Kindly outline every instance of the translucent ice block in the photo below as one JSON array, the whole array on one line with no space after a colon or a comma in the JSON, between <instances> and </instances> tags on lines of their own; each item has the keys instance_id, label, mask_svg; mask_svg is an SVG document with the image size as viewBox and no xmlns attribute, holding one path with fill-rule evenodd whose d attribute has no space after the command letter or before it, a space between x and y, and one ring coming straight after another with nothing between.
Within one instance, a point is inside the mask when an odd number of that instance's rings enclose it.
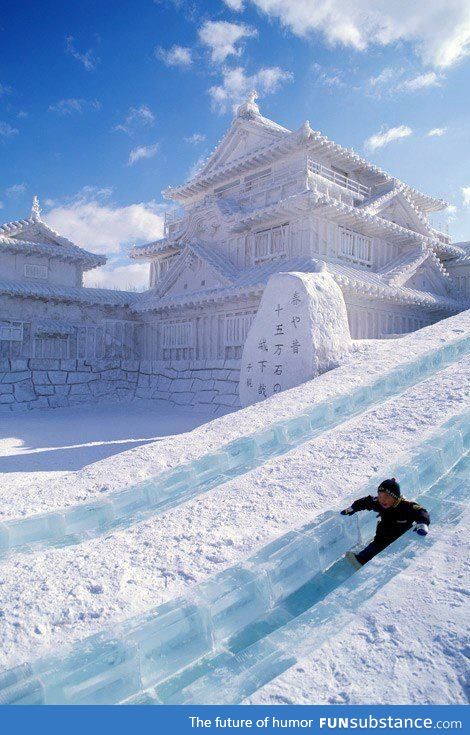
<instances>
[{"instance_id":1,"label":"translucent ice block","mask_svg":"<svg viewBox=\"0 0 470 735\"><path fill-rule=\"evenodd\" d=\"M59 513L49 513L34 515L24 518L7 522L6 525L8 527L10 535L10 547L15 547L37 542L41 541L52 540L63 535L65 528L64 515Z\"/></svg>"},{"instance_id":2,"label":"translucent ice block","mask_svg":"<svg viewBox=\"0 0 470 735\"><path fill-rule=\"evenodd\" d=\"M293 615L282 603L260 617L253 623L245 627L227 641L226 646L232 653L236 653L244 649L273 632L293 619Z\"/></svg>"},{"instance_id":3,"label":"translucent ice block","mask_svg":"<svg viewBox=\"0 0 470 735\"><path fill-rule=\"evenodd\" d=\"M9 687L19 682L29 678L34 674L30 665L31 664L25 663L0 672L0 691Z\"/></svg>"},{"instance_id":4,"label":"translucent ice block","mask_svg":"<svg viewBox=\"0 0 470 735\"><path fill-rule=\"evenodd\" d=\"M305 657L320 647L330 636L335 635L346 625L354 620L354 614L342 605L332 603L329 597L315 605L269 636L266 640L294 655Z\"/></svg>"},{"instance_id":5,"label":"translucent ice block","mask_svg":"<svg viewBox=\"0 0 470 735\"><path fill-rule=\"evenodd\" d=\"M150 503L147 493L146 485L143 483L112 494L110 498L115 519L118 520L128 517L149 507Z\"/></svg>"},{"instance_id":6,"label":"translucent ice block","mask_svg":"<svg viewBox=\"0 0 470 735\"><path fill-rule=\"evenodd\" d=\"M226 651L205 656L154 687L151 692L164 704L168 704L181 697L181 692L194 682L204 676L216 669L219 669L230 660L231 654Z\"/></svg>"},{"instance_id":7,"label":"translucent ice block","mask_svg":"<svg viewBox=\"0 0 470 735\"><path fill-rule=\"evenodd\" d=\"M194 470L189 466L182 466L156 476L153 482L149 481L146 490L150 505L158 505L168 499L173 498L195 484Z\"/></svg>"},{"instance_id":8,"label":"translucent ice block","mask_svg":"<svg viewBox=\"0 0 470 735\"><path fill-rule=\"evenodd\" d=\"M351 403L351 408L353 411L362 409L368 406L378 397L372 390L372 386L362 386L353 390L350 395Z\"/></svg>"},{"instance_id":9,"label":"translucent ice block","mask_svg":"<svg viewBox=\"0 0 470 735\"><path fill-rule=\"evenodd\" d=\"M434 447L440 451L442 460L445 470L448 470L458 462L463 452L463 445L461 432L455 429L450 428L441 435L434 443Z\"/></svg>"},{"instance_id":10,"label":"translucent ice block","mask_svg":"<svg viewBox=\"0 0 470 735\"><path fill-rule=\"evenodd\" d=\"M344 553L360 542L358 525L356 516L345 517L337 515L314 528L307 534L317 542L321 567L325 569L329 566Z\"/></svg>"},{"instance_id":11,"label":"translucent ice block","mask_svg":"<svg viewBox=\"0 0 470 735\"><path fill-rule=\"evenodd\" d=\"M0 705L37 705L44 704L44 690L40 679L28 679L28 680L16 683L7 688L0 691Z\"/></svg>"},{"instance_id":12,"label":"translucent ice block","mask_svg":"<svg viewBox=\"0 0 470 735\"><path fill-rule=\"evenodd\" d=\"M113 509L111 503L106 501L101 501L69 508L64 511L64 533L67 535L84 533L104 527L113 520Z\"/></svg>"},{"instance_id":13,"label":"translucent ice block","mask_svg":"<svg viewBox=\"0 0 470 735\"><path fill-rule=\"evenodd\" d=\"M265 639L256 643L240 653L230 656L224 664L191 684L170 699L168 703L189 704L193 703L204 704L236 704L268 682L285 671L296 663L296 657Z\"/></svg>"},{"instance_id":14,"label":"translucent ice block","mask_svg":"<svg viewBox=\"0 0 470 735\"><path fill-rule=\"evenodd\" d=\"M210 618L207 610L193 602L181 598L164 604L140 619L136 619L123 627L123 633L126 641L137 644L139 649L142 681L145 686L150 686L162 680L179 669L187 665L212 649L212 632Z\"/></svg>"},{"instance_id":15,"label":"translucent ice block","mask_svg":"<svg viewBox=\"0 0 470 735\"><path fill-rule=\"evenodd\" d=\"M0 522L0 556L5 553L8 548L10 544L9 537L9 531L6 525L2 522Z\"/></svg>"},{"instance_id":16,"label":"translucent ice block","mask_svg":"<svg viewBox=\"0 0 470 735\"><path fill-rule=\"evenodd\" d=\"M279 601L304 584L320 569L320 561L318 548L315 539L309 534L300 534L294 531L277 539L263 548L248 560L253 567L264 569L267 573L270 580L274 602Z\"/></svg>"},{"instance_id":17,"label":"translucent ice block","mask_svg":"<svg viewBox=\"0 0 470 735\"><path fill-rule=\"evenodd\" d=\"M413 495L421 490L417 469L412 465L399 464L391 466L387 474L391 477L394 477L400 485L401 493L406 497L412 497ZM374 494L376 494L379 482L377 486Z\"/></svg>"},{"instance_id":18,"label":"translucent ice block","mask_svg":"<svg viewBox=\"0 0 470 735\"><path fill-rule=\"evenodd\" d=\"M291 444L296 445L307 440L311 432L310 419L308 415L299 415L292 419L283 423L283 426L287 440Z\"/></svg>"},{"instance_id":19,"label":"translucent ice block","mask_svg":"<svg viewBox=\"0 0 470 735\"><path fill-rule=\"evenodd\" d=\"M316 430L323 428L329 425L332 419L332 414L331 407L328 401L322 401L322 402L314 406L308 413L311 429Z\"/></svg>"},{"instance_id":20,"label":"translucent ice block","mask_svg":"<svg viewBox=\"0 0 470 735\"><path fill-rule=\"evenodd\" d=\"M192 471L193 469L196 485L218 477L228 468L228 456L224 451L211 454L207 454L191 463Z\"/></svg>"},{"instance_id":21,"label":"translucent ice block","mask_svg":"<svg viewBox=\"0 0 470 735\"><path fill-rule=\"evenodd\" d=\"M256 569L251 570L241 566L236 566L226 570L210 580L197 586L197 598L201 601L202 605L208 608L212 621L214 640L218 643L250 623L268 610L271 605L271 600L269 584L265 573Z\"/></svg>"},{"instance_id":22,"label":"translucent ice block","mask_svg":"<svg viewBox=\"0 0 470 735\"><path fill-rule=\"evenodd\" d=\"M229 470L244 470L252 467L255 460L255 455L256 447L255 442L252 437L244 437L225 445L224 450L227 454L228 458L228 464Z\"/></svg>"},{"instance_id":23,"label":"translucent ice block","mask_svg":"<svg viewBox=\"0 0 470 735\"><path fill-rule=\"evenodd\" d=\"M348 394L344 394L335 397L331 399L330 406L332 421L334 423L336 423L344 416L351 412L352 402L350 397Z\"/></svg>"},{"instance_id":24,"label":"translucent ice block","mask_svg":"<svg viewBox=\"0 0 470 735\"><path fill-rule=\"evenodd\" d=\"M375 535L378 519L378 514L373 511L361 511L356 514L357 521L359 530L360 542L363 545L367 544L372 540Z\"/></svg>"},{"instance_id":25,"label":"translucent ice block","mask_svg":"<svg viewBox=\"0 0 470 735\"><path fill-rule=\"evenodd\" d=\"M439 450L434 449L430 447L427 447L414 457L413 463L417 470L420 487L425 488L430 487L440 477L444 474L445 470Z\"/></svg>"},{"instance_id":26,"label":"translucent ice block","mask_svg":"<svg viewBox=\"0 0 470 735\"><path fill-rule=\"evenodd\" d=\"M257 456L264 459L278 454L286 450L288 443L283 431L281 427L277 426L254 434L252 436L255 442Z\"/></svg>"},{"instance_id":27,"label":"translucent ice block","mask_svg":"<svg viewBox=\"0 0 470 735\"><path fill-rule=\"evenodd\" d=\"M464 451L468 451L470 448L470 412L460 414L447 422L446 422L445 426L456 429L461 433L463 444Z\"/></svg>"},{"instance_id":28,"label":"translucent ice block","mask_svg":"<svg viewBox=\"0 0 470 735\"><path fill-rule=\"evenodd\" d=\"M44 686L46 704L105 704L116 703L140 690L142 686L140 678L138 652L136 646L117 639L111 639L105 635L96 635L76 645L64 657L56 656L42 660L32 667L38 669L40 678Z\"/></svg>"}]
</instances>

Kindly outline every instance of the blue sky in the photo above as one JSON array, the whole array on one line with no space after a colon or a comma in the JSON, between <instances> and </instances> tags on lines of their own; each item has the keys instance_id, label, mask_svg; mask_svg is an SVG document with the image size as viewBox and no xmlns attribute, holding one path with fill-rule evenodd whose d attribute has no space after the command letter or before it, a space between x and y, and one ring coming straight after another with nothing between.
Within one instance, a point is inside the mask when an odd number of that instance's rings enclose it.
<instances>
[{"instance_id":1,"label":"blue sky","mask_svg":"<svg viewBox=\"0 0 470 735\"><path fill-rule=\"evenodd\" d=\"M434 218L436 226L448 228L456 240L470 240L470 109L469 80L470 4L467 0L355 0L330 0L329 5L317 0L214 0L207 2L136 0L77 0L73 3L45 0L41 3L4 1L0 21L0 220L7 221L27 215L33 193L40 197L45 219L75 242L109 256L109 266L92 274L89 282L99 285L140 286L146 282L146 266L128 263L126 255L130 245L160 236L164 203L160 191L169 184L179 184L208 155L230 124L234 108L253 87L257 88L262 113L295 130L308 118L313 128L361 154L418 189L446 199L452 210Z\"/></svg>"}]
</instances>

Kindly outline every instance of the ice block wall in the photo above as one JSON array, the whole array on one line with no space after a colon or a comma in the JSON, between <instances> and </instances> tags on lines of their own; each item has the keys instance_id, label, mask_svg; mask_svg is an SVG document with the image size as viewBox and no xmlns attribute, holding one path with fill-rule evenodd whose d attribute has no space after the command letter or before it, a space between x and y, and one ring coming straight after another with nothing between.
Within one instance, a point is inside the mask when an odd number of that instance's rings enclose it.
<instances>
[{"instance_id":1,"label":"ice block wall","mask_svg":"<svg viewBox=\"0 0 470 735\"><path fill-rule=\"evenodd\" d=\"M80 642L63 652L0 673L0 703L102 704L130 700L143 690L160 686L196 661L205 661L205 675L178 694L178 701L238 701L294 662L295 658L352 618L354 608L383 585L387 578L385 568L398 571L406 560L419 551L426 540L410 544L409 534L394 544L390 554L403 554L395 564L369 565L359 574L349 578L331 570L332 566L348 550L369 540L373 532L372 513L345 518L333 511L296 530L290 531L261 549L243 563L230 568L191 589L187 596L176 599L114 627L112 632L104 632ZM446 522L456 521L466 502L466 489L461 469L448 478L446 474L470 447L470 416L468 412L443 425L432 438L423 443L406 465L383 468L382 473L404 477L415 494L420 495L432 488L425 500L434 515ZM228 652L225 644L228 639L280 606L283 600L319 574L337 575L338 591L295 618L239 653Z\"/></svg>"}]
</instances>

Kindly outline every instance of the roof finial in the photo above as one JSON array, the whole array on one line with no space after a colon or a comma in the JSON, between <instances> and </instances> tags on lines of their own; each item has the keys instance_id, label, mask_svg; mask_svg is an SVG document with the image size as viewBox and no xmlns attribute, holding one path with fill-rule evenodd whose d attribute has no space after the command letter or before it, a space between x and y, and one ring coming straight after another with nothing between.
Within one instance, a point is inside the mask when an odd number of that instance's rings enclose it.
<instances>
[{"instance_id":1,"label":"roof finial","mask_svg":"<svg viewBox=\"0 0 470 735\"><path fill-rule=\"evenodd\" d=\"M31 218L35 220L41 219L40 218L41 210L38 198L35 194L32 203L31 214Z\"/></svg>"},{"instance_id":2,"label":"roof finial","mask_svg":"<svg viewBox=\"0 0 470 735\"><path fill-rule=\"evenodd\" d=\"M299 130L299 136L301 140L308 140L312 133L313 132L310 126L310 124L308 120L306 120L301 126Z\"/></svg>"},{"instance_id":3,"label":"roof finial","mask_svg":"<svg viewBox=\"0 0 470 735\"><path fill-rule=\"evenodd\" d=\"M246 100L243 104L238 107L237 112L237 117L251 117L254 115L259 115L260 113L258 105L256 103L256 99L258 99L258 93L253 89L248 95Z\"/></svg>"}]
</instances>

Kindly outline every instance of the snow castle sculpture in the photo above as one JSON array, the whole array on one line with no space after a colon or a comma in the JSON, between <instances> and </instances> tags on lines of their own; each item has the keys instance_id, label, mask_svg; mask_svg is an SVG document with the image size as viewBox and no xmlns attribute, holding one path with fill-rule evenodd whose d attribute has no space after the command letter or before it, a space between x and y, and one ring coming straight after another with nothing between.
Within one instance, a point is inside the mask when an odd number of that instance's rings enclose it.
<instances>
[{"instance_id":1,"label":"snow castle sculpture","mask_svg":"<svg viewBox=\"0 0 470 735\"><path fill-rule=\"evenodd\" d=\"M351 345L346 306L341 290L323 264L317 263L316 272L304 273L277 273L270 278L262 297L259 309L247 337L243 350L240 380L240 398L242 406L246 406L307 381L337 365L339 360L345 356Z\"/></svg>"}]
</instances>

